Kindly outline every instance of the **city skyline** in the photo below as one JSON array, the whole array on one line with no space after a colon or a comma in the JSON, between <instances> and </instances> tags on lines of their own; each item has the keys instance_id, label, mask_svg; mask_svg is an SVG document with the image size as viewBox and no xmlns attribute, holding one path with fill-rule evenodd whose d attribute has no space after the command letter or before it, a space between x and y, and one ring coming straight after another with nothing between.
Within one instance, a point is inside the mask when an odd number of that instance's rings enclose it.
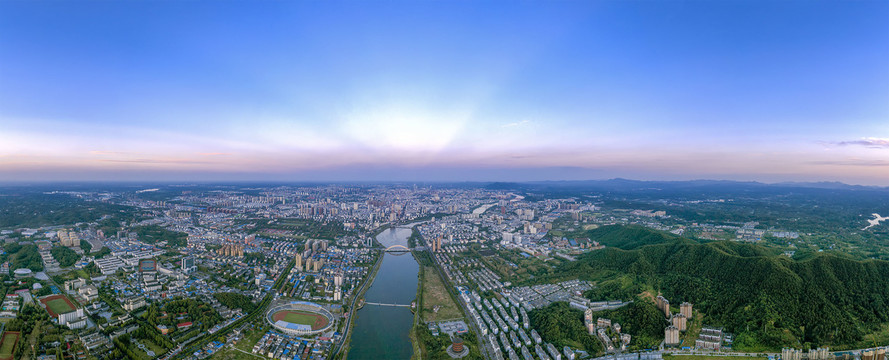
<instances>
[{"instance_id":1,"label":"city skyline","mask_svg":"<svg viewBox=\"0 0 889 360\"><path fill-rule=\"evenodd\" d=\"M499 181L604 179L618 177L652 180L719 179L764 181L830 181L889 186L889 2L604 2L583 3L366 3L4 2L0 8L0 181L152 180L405 181Z\"/></svg>"}]
</instances>

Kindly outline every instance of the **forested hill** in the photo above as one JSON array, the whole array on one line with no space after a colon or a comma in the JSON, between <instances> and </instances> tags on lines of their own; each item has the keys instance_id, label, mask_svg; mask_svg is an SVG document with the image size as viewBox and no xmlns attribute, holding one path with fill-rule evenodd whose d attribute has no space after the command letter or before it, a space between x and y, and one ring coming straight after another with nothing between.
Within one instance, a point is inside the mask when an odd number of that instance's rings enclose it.
<instances>
[{"instance_id":1,"label":"forested hill","mask_svg":"<svg viewBox=\"0 0 889 360\"><path fill-rule=\"evenodd\" d=\"M877 260L858 261L829 254L822 254L800 261L776 255L761 246L728 242L696 243L652 230L637 228L620 229L614 227L602 231L601 243L618 245L584 255L578 261L563 264L559 272L563 276L570 274L599 281L602 286L592 296L608 296L607 291L620 291L637 294L644 290L660 291L673 303L690 301L707 315L705 323L724 326L737 334L736 347L763 345L774 349L784 346L799 346L807 342L813 345L830 345L833 349L847 348L862 340L864 334L876 329L880 323L889 322L889 262ZM631 236L635 239L618 239L620 234ZM644 239L652 240L653 244L643 246ZM621 246L631 250L617 249Z\"/></svg>"},{"instance_id":2,"label":"forested hill","mask_svg":"<svg viewBox=\"0 0 889 360\"><path fill-rule=\"evenodd\" d=\"M608 247L614 247L626 250L634 249L646 245L680 242L691 242L691 240L683 239L664 232L656 231L637 225L624 226L618 225L607 225L585 232L590 238Z\"/></svg>"}]
</instances>

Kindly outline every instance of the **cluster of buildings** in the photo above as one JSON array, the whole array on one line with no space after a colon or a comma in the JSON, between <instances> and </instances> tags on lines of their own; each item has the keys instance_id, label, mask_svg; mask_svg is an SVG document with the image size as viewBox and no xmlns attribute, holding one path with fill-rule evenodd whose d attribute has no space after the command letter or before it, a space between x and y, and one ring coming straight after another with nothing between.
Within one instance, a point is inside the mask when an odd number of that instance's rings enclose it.
<instances>
[{"instance_id":1,"label":"cluster of buildings","mask_svg":"<svg viewBox=\"0 0 889 360\"><path fill-rule=\"evenodd\" d=\"M599 303L594 304L587 302L582 302L577 299L582 298L584 292L590 290L594 287L590 282L581 280L574 279L558 283L548 284L540 284L532 286L518 287L514 287L505 292L511 297L514 298L525 306L530 309L545 307L554 302L567 302L571 303L573 298L575 303L588 307L601 304ZM618 307L623 305L613 304ZM577 307L582 310L586 310L580 307Z\"/></svg>"},{"instance_id":2,"label":"cluster of buildings","mask_svg":"<svg viewBox=\"0 0 889 360\"><path fill-rule=\"evenodd\" d=\"M330 339L326 338L319 338L307 339L285 334L270 330L258 340L252 349L252 353L272 359L287 360L320 359L324 359L323 355L329 352L332 343Z\"/></svg>"},{"instance_id":3,"label":"cluster of buildings","mask_svg":"<svg viewBox=\"0 0 889 360\"><path fill-rule=\"evenodd\" d=\"M680 310L677 314L670 311L670 302L664 297L660 295L655 298L656 307L662 311L663 311L670 325L665 328L665 345L670 346L678 346L681 342L680 333L686 331L688 327L688 321L693 317L693 305L687 301L680 304ZM696 347L702 348L704 347L698 347L696 343Z\"/></svg>"},{"instance_id":4,"label":"cluster of buildings","mask_svg":"<svg viewBox=\"0 0 889 360\"><path fill-rule=\"evenodd\" d=\"M561 352L552 344L545 342L535 329L531 329L528 314L530 307L527 303L523 303L510 295L501 292L499 297L482 297L477 292L460 287L460 299L467 307L470 317L486 342L483 346L487 346L491 351L495 359L519 359L519 355L524 359L534 359L534 354L539 359L562 359L563 355L568 359L574 359L575 351L568 347L564 347Z\"/></svg>"},{"instance_id":5,"label":"cluster of buildings","mask_svg":"<svg viewBox=\"0 0 889 360\"><path fill-rule=\"evenodd\" d=\"M17 317L17 314L20 309L20 297L15 294L7 294L0 306L0 318L13 318Z\"/></svg>"},{"instance_id":6,"label":"cluster of buildings","mask_svg":"<svg viewBox=\"0 0 889 360\"><path fill-rule=\"evenodd\" d=\"M702 327L698 337L695 341L695 349L714 350L721 350L725 344L730 346L732 342L732 335L727 333L721 328L706 326L702 326Z\"/></svg>"},{"instance_id":7,"label":"cluster of buildings","mask_svg":"<svg viewBox=\"0 0 889 360\"><path fill-rule=\"evenodd\" d=\"M65 282L63 286L66 293L73 296L77 297L80 302L86 304L92 303L98 299L99 295L97 286L93 284L89 284L87 280L82 278L77 278Z\"/></svg>"},{"instance_id":8,"label":"cluster of buildings","mask_svg":"<svg viewBox=\"0 0 889 360\"><path fill-rule=\"evenodd\" d=\"M244 257L244 246L239 244L225 244L220 248L215 251L219 256L236 257Z\"/></svg>"},{"instance_id":9,"label":"cluster of buildings","mask_svg":"<svg viewBox=\"0 0 889 360\"><path fill-rule=\"evenodd\" d=\"M279 290L279 294L293 298L309 300L343 303L356 292L360 283L366 278L374 261L379 255L375 250L367 248L342 248L337 245L330 246L328 241L311 239L306 242L305 250L294 255L294 267Z\"/></svg>"},{"instance_id":10,"label":"cluster of buildings","mask_svg":"<svg viewBox=\"0 0 889 360\"><path fill-rule=\"evenodd\" d=\"M609 319L600 317L593 321L594 313L593 309L586 309L584 316L585 325L590 335L595 335L603 344L606 352L614 352L616 349L614 345L614 341L619 341L619 350L624 351L631 340L631 335L626 333L621 333L621 327L619 323L614 323Z\"/></svg>"},{"instance_id":11,"label":"cluster of buildings","mask_svg":"<svg viewBox=\"0 0 889 360\"><path fill-rule=\"evenodd\" d=\"M861 360L885 360L887 347L876 347L878 348L867 349L861 352Z\"/></svg>"},{"instance_id":12,"label":"cluster of buildings","mask_svg":"<svg viewBox=\"0 0 889 360\"><path fill-rule=\"evenodd\" d=\"M783 348L781 352L781 360L801 360L805 359L812 360L834 360L835 358L834 354L829 351L828 347L811 349L807 352L803 352L802 350L790 348ZM865 354L862 352L862 360L865 360ZM885 353L885 349L873 349L876 350L881 350ZM876 360L875 358L870 360Z\"/></svg>"},{"instance_id":13,"label":"cluster of buildings","mask_svg":"<svg viewBox=\"0 0 889 360\"><path fill-rule=\"evenodd\" d=\"M56 232L62 246L71 247L80 247L81 240L77 232L73 231L63 230Z\"/></svg>"},{"instance_id":14,"label":"cluster of buildings","mask_svg":"<svg viewBox=\"0 0 889 360\"><path fill-rule=\"evenodd\" d=\"M609 224L636 224L669 231L684 231L687 225L659 210L603 210L595 205L595 197L526 201L522 196L503 191L484 189L447 189L436 187L334 185L256 189L225 189L209 191L185 188L171 202L146 200L129 193L76 193L80 198L136 207L153 218L125 226L123 231L107 238L95 229L80 233L63 229L55 232L61 244L78 250L80 238L108 247L110 254L94 261L117 300L127 312L139 311L150 302L176 297L206 297L215 292L237 292L258 300L267 294L344 305L353 295L379 255L369 234L383 225L407 222L421 217L433 219L417 227L421 235L419 246L425 246L450 282L461 287L461 300L469 307L471 322L497 358L573 359L577 352L567 347L560 351L530 327L527 312L561 300L584 312L585 327L612 350L625 349L631 338L608 319L592 317L594 311L614 309L629 303L621 301L591 301L582 296L593 285L579 280L514 288L485 258L497 256L502 251L517 250L524 258L575 260L578 254L603 248L598 242L589 239L548 236L555 230L571 232ZM270 331L254 347L254 353L280 360L311 355L317 360L331 342L294 339ZM153 225L188 234L187 246L176 250L182 254L170 260L169 249L141 242L132 226ZM678 313L671 312L668 299L658 296L656 302L670 324L665 330L665 344L676 345L692 317L692 304L682 303ZM92 303L86 311L103 309L94 286L77 279L65 284L65 293ZM705 327L695 345L702 349L717 349L731 342L731 335ZM761 237L765 234L752 223L737 228L738 241ZM336 235L306 234L300 223L319 224ZM271 288L291 260L296 264L279 288ZM110 320L125 331L132 319L117 317ZM44 262L48 269L55 269L48 242ZM234 317L239 314L214 304L214 311ZM65 319L65 324L77 324L76 313ZM449 347L458 352L464 350L456 342ZM795 233L773 233L792 239ZM100 339L88 338L89 343L101 343ZM243 219L263 219L253 223ZM304 244L296 239L310 238ZM688 228L707 226L691 224Z\"/></svg>"}]
</instances>

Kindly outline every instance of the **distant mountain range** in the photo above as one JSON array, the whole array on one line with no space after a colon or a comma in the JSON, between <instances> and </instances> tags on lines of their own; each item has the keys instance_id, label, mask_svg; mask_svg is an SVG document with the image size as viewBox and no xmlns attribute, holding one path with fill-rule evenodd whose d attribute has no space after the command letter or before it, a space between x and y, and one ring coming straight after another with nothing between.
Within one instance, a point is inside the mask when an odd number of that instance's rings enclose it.
<instances>
[{"instance_id":1,"label":"distant mountain range","mask_svg":"<svg viewBox=\"0 0 889 360\"><path fill-rule=\"evenodd\" d=\"M702 189L713 190L721 188L741 189L788 188L801 188L839 190L868 190L889 191L889 187L851 185L839 182L795 182L765 183L753 181L713 180L665 181L653 181L635 180L620 178L603 180L546 181L524 182L496 182L490 183L486 187L490 189L555 188L585 188L603 190L623 191L642 190L661 190Z\"/></svg>"}]
</instances>

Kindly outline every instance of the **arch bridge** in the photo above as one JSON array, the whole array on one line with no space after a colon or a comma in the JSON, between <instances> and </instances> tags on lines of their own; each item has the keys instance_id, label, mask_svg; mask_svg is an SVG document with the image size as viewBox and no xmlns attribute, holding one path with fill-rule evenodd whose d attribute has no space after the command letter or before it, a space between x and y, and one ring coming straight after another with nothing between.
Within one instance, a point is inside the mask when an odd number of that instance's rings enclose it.
<instances>
[{"instance_id":1,"label":"arch bridge","mask_svg":"<svg viewBox=\"0 0 889 360\"><path fill-rule=\"evenodd\" d=\"M394 245L390 246L385 249L386 252L409 252L412 250L411 249L403 245L397 244L399 245Z\"/></svg>"}]
</instances>

